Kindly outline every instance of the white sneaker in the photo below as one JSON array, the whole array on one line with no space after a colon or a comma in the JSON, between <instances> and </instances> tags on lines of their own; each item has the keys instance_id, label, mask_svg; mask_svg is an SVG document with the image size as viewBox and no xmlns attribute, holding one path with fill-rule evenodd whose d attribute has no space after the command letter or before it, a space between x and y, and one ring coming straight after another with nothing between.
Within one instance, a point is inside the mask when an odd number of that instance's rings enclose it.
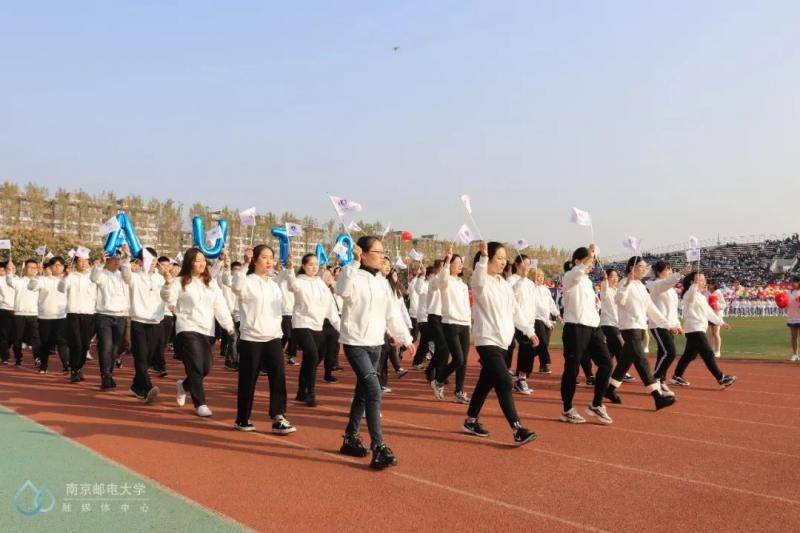
<instances>
[{"instance_id":1,"label":"white sneaker","mask_svg":"<svg viewBox=\"0 0 800 533\"><path fill-rule=\"evenodd\" d=\"M521 394L530 395L532 391L527 383L526 379L522 378L518 378L515 382L514 387L514 391Z\"/></svg>"},{"instance_id":2,"label":"white sneaker","mask_svg":"<svg viewBox=\"0 0 800 533\"><path fill-rule=\"evenodd\" d=\"M440 401L445 399L444 394L444 385L439 384L436 380L432 380L430 383L432 389L434 393L435 398Z\"/></svg>"},{"instance_id":3,"label":"white sneaker","mask_svg":"<svg viewBox=\"0 0 800 533\"><path fill-rule=\"evenodd\" d=\"M674 397L675 393L669 389L669 388L664 381L659 380L660 390L660 392L661 396L668 397Z\"/></svg>"},{"instance_id":4,"label":"white sneaker","mask_svg":"<svg viewBox=\"0 0 800 533\"><path fill-rule=\"evenodd\" d=\"M465 405L469 405L470 403L470 399L467 394L467 393L462 391L455 394L454 401L456 403L457 403Z\"/></svg>"},{"instance_id":5,"label":"white sneaker","mask_svg":"<svg viewBox=\"0 0 800 533\"><path fill-rule=\"evenodd\" d=\"M177 390L176 395L176 402L178 406L184 406L186 401L187 394L183 386L183 380L178 380L176 383Z\"/></svg>"},{"instance_id":6,"label":"white sneaker","mask_svg":"<svg viewBox=\"0 0 800 533\"><path fill-rule=\"evenodd\" d=\"M87 350L86 357L87 360L93 360L93 356L92 358L90 351Z\"/></svg>"},{"instance_id":7,"label":"white sneaker","mask_svg":"<svg viewBox=\"0 0 800 533\"><path fill-rule=\"evenodd\" d=\"M587 421L579 414L577 410L573 407L569 411L561 413L560 420L563 422L574 424L582 424Z\"/></svg>"},{"instance_id":8,"label":"white sneaker","mask_svg":"<svg viewBox=\"0 0 800 533\"><path fill-rule=\"evenodd\" d=\"M719 352L715 352L714 355L715 358L721 358L721 353Z\"/></svg>"},{"instance_id":9,"label":"white sneaker","mask_svg":"<svg viewBox=\"0 0 800 533\"><path fill-rule=\"evenodd\" d=\"M212 416L212 412L208 406L206 405L202 405L197 408L196 412L197 416L204 417L210 417Z\"/></svg>"},{"instance_id":10,"label":"white sneaker","mask_svg":"<svg viewBox=\"0 0 800 533\"><path fill-rule=\"evenodd\" d=\"M800 362L800 355L796 354L795 354L791 356L790 361L793 362Z\"/></svg>"},{"instance_id":11,"label":"white sneaker","mask_svg":"<svg viewBox=\"0 0 800 533\"><path fill-rule=\"evenodd\" d=\"M593 417L597 417L599 422L606 425L611 424L613 421L607 412L605 405L602 405L598 407L592 405L588 405L586 409L587 414Z\"/></svg>"}]
</instances>

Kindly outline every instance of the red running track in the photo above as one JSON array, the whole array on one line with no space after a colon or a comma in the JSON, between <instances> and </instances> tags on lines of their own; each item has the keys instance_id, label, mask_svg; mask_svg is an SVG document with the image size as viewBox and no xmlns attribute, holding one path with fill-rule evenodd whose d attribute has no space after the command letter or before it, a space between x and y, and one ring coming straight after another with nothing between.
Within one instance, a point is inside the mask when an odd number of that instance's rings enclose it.
<instances>
[{"instance_id":1,"label":"red running track","mask_svg":"<svg viewBox=\"0 0 800 533\"><path fill-rule=\"evenodd\" d=\"M183 376L181 363L169 358L170 377L153 379L163 392L155 404L145 405L126 393L132 377L131 358L115 375L120 388L113 392L100 392L96 360L88 362L86 382L74 386L59 374L39 375L30 367L0 367L0 403L196 501L257 530L326 531L355 529L407 531L454 530L482 531L581 530L626 531L799 531L800 521L800 367L785 363L722 361L723 370L740 376L733 388L720 391L699 360L686 373L693 387L677 390L678 404L657 413L640 383L627 384L620 390L625 405L608 407L615 424L571 426L558 421L561 353L555 353L554 375L533 377L533 396L514 395L524 424L540 433L538 441L518 448L492 393L480 419L493 435L484 440L459 433L466 407L452 402L452 387L445 402L436 401L421 371L389 382L394 391L383 396L384 436L399 458L399 466L379 473L369 470L367 461L338 455L354 380L349 367L338 374L339 384L317 384L319 408L293 403L299 367L288 367L289 418L299 431L287 437L272 436L266 410L268 400L266 378L260 379L253 422L259 431L245 434L231 429L235 416L236 374L223 370L220 357L206 382L208 399L215 416L207 420L195 417L190 404L180 409L174 402L175 380ZM590 400L590 390L580 386L575 403L581 410ZM467 377L469 390L478 374L475 351Z\"/></svg>"}]
</instances>

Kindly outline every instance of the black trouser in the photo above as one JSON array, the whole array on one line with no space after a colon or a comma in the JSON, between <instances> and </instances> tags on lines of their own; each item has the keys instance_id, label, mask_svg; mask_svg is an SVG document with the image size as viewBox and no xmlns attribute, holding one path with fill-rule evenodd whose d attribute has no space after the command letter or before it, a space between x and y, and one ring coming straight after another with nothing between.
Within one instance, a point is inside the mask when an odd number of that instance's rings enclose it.
<instances>
[{"instance_id":1,"label":"black trouser","mask_svg":"<svg viewBox=\"0 0 800 533\"><path fill-rule=\"evenodd\" d=\"M411 317L411 321L412 325L410 332L412 336L412 342L416 342L417 338L419 334L419 325L417 319L413 317Z\"/></svg>"},{"instance_id":2,"label":"black trouser","mask_svg":"<svg viewBox=\"0 0 800 533\"><path fill-rule=\"evenodd\" d=\"M481 366L480 373L468 409L468 417L478 418L483 405L491 389L495 390L497 396L504 415L509 424L513 427L515 423L519 421L512 394L512 386L513 378L507 373L508 367L505 360L507 349L494 346L476 346Z\"/></svg>"},{"instance_id":3,"label":"black trouser","mask_svg":"<svg viewBox=\"0 0 800 533\"><path fill-rule=\"evenodd\" d=\"M217 321L216 326L217 335L220 339L220 356L224 357L228 361L233 361L234 359L238 359L236 337L229 334Z\"/></svg>"},{"instance_id":4,"label":"black trouser","mask_svg":"<svg viewBox=\"0 0 800 533\"><path fill-rule=\"evenodd\" d=\"M157 326L153 350L151 352L151 356L148 361L148 365L158 372L166 371L165 350L169 339L171 335L172 328L174 327L174 317L165 315Z\"/></svg>"},{"instance_id":5,"label":"black trouser","mask_svg":"<svg viewBox=\"0 0 800 533\"><path fill-rule=\"evenodd\" d=\"M0 361L5 362L9 360L9 351L10 347L13 343L14 335L14 313L10 310L0 309Z\"/></svg>"},{"instance_id":6,"label":"black trouser","mask_svg":"<svg viewBox=\"0 0 800 533\"><path fill-rule=\"evenodd\" d=\"M25 342L31 347L33 353L34 359L40 358L41 345L38 324L38 320L36 316L26 316L14 315L14 328L13 349L16 361L19 362L22 360L22 343Z\"/></svg>"},{"instance_id":7,"label":"black trouser","mask_svg":"<svg viewBox=\"0 0 800 533\"><path fill-rule=\"evenodd\" d=\"M539 344L533 348L533 355L534 357L538 356L540 368L544 366L549 366L551 362L549 347L550 340L552 329L546 325L544 321L536 319L535 322L535 332L539 340ZM531 365L531 372L532 370L532 363Z\"/></svg>"},{"instance_id":8,"label":"black trouser","mask_svg":"<svg viewBox=\"0 0 800 533\"><path fill-rule=\"evenodd\" d=\"M644 385L648 387L654 384L655 380L651 374L648 360L644 351L644 345L646 330L642 329L628 329L620 331L624 342L622 356L618 361L611 378L611 382L615 387L619 387L623 378L630 368L632 363L635 367Z\"/></svg>"},{"instance_id":9,"label":"black trouser","mask_svg":"<svg viewBox=\"0 0 800 533\"><path fill-rule=\"evenodd\" d=\"M564 349L565 365L561 381L561 393L563 405L565 412L571 409L576 387L576 381L581 361L585 359L591 359L598 366L594 390L593 406L598 406L602 404L603 396L607 387L611 371L611 362L605 338L599 327L593 327L581 324L567 323L564 327L562 338Z\"/></svg>"},{"instance_id":10,"label":"black trouser","mask_svg":"<svg viewBox=\"0 0 800 533\"><path fill-rule=\"evenodd\" d=\"M282 335L281 343L282 349L286 352L288 356L294 358L297 354L297 345L296 340L292 334L292 315L282 315L281 327L283 336Z\"/></svg>"},{"instance_id":11,"label":"black trouser","mask_svg":"<svg viewBox=\"0 0 800 533\"><path fill-rule=\"evenodd\" d=\"M87 352L89 351L91 341L95 333L95 315L89 314L84 314L68 313L66 318L67 322L67 334L69 346L70 364L70 368L74 371L81 370L85 364Z\"/></svg>"},{"instance_id":12,"label":"black trouser","mask_svg":"<svg viewBox=\"0 0 800 533\"><path fill-rule=\"evenodd\" d=\"M443 382L455 371L455 393L463 392L464 383L466 372L469 351L470 335L470 327L466 325L450 324L444 324L444 331L448 346L451 359L450 363L440 372L438 381Z\"/></svg>"},{"instance_id":13,"label":"black trouser","mask_svg":"<svg viewBox=\"0 0 800 533\"><path fill-rule=\"evenodd\" d=\"M517 346L516 339L512 339L511 343L508 347L505 354L504 358L507 368L510 369L512 365L514 352Z\"/></svg>"},{"instance_id":14,"label":"black trouser","mask_svg":"<svg viewBox=\"0 0 800 533\"><path fill-rule=\"evenodd\" d=\"M397 348L391 344L390 339L387 335L381 351L381 355L379 361L379 377L381 386L385 388L388 384L388 366L390 361L395 371L398 371L401 367L400 361Z\"/></svg>"},{"instance_id":15,"label":"black trouser","mask_svg":"<svg viewBox=\"0 0 800 533\"><path fill-rule=\"evenodd\" d=\"M622 336L619 329L614 326L606 326L600 326L605 337L609 352L616 360L618 365L621 360L623 352Z\"/></svg>"},{"instance_id":16,"label":"black trouser","mask_svg":"<svg viewBox=\"0 0 800 533\"><path fill-rule=\"evenodd\" d=\"M237 414L236 421L240 424L245 424L249 421L252 411L254 396L260 370L265 367L268 377L270 393L269 416L273 418L286 412L287 393L286 389L285 366L281 339L274 339L267 342L239 341L239 362L237 408Z\"/></svg>"},{"instance_id":17,"label":"black trouser","mask_svg":"<svg viewBox=\"0 0 800 533\"><path fill-rule=\"evenodd\" d=\"M131 387L133 391L141 396L145 396L151 390L152 384L148 372L148 365L149 361L153 360L155 352L159 349L159 339L162 329L160 323L144 323L135 321L131 321L131 345L134 362L135 375Z\"/></svg>"},{"instance_id":18,"label":"black trouser","mask_svg":"<svg viewBox=\"0 0 800 533\"><path fill-rule=\"evenodd\" d=\"M320 362L324 361L324 365L325 377L331 377L334 367L338 366L339 344L339 333L329 320L325 319L323 326L323 334L324 340L320 357Z\"/></svg>"},{"instance_id":19,"label":"black trouser","mask_svg":"<svg viewBox=\"0 0 800 533\"><path fill-rule=\"evenodd\" d=\"M420 338L417 350L413 359L413 365L421 365L429 351L429 343L431 339L431 335L428 322L422 322L418 324L420 331Z\"/></svg>"},{"instance_id":20,"label":"black trouser","mask_svg":"<svg viewBox=\"0 0 800 533\"><path fill-rule=\"evenodd\" d=\"M301 401L315 399L316 368L319 361L319 355L323 347L324 340L323 332L309 329L310 328L293 328L292 335L303 355L298 383L297 399Z\"/></svg>"},{"instance_id":21,"label":"black trouser","mask_svg":"<svg viewBox=\"0 0 800 533\"><path fill-rule=\"evenodd\" d=\"M97 314L95 317L95 323L98 342L98 350L100 371L101 377L109 377L113 374L114 361L117 357L119 348L122 344L127 326L127 317L121 316L114 316L102 314Z\"/></svg>"},{"instance_id":22,"label":"black trouser","mask_svg":"<svg viewBox=\"0 0 800 533\"><path fill-rule=\"evenodd\" d=\"M521 374L529 375L533 369L534 347L530 339L522 331L515 329L514 337L519 347L517 360L516 371L517 375Z\"/></svg>"},{"instance_id":23,"label":"black trouser","mask_svg":"<svg viewBox=\"0 0 800 533\"><path fill-rule=\"evenodd\" d=\"M686 344L684 352L677 365L674 376L682 377L689 364L696 358L699 353L709 371L718 381L722 379L723 374L718 367L714 356L714 352L709 343L706 332L692 332L686 334Z\"/></svg>"},{"instance_id":24,"label":"black trouser","mask_svg":"<svg viewBox=\"0 0 800 533\"><path fill-rule=\"evenodd\" d=\"M437 378L437 374L447 363L449 353L442 325L442 317L438 315L432 315L428 314L428 326L430 330L430 334L435 345L434 353L429 366L426 370L426 377L429 382Z\"/></svg>"},{"instance_id":25,"label":"black trouser","mask_svg":"<svg viewBox=\"0 0 800 533\"><path fill-rule=\"evenodd\" d=\"M41 341L40 360L40 370L48 370L49 355L56 348L62 363L62 367L66 370L69 366L69 350L67 342L67 322L65 317L60 319L39 319L38 324Z\"/></svg>"},{"instance_id":26,"label":"black trouser","mask_svg":"<svg viewBox=\"0 0 800 533\"><path fill-rule=\"evenodd\" d=\"M181 332L176 335L176 348L180 353L186 374L182 384L185 391L190 394L195 408L206 404L206 400L204 388L204 378L210 373L212 366L212 346L215 338L195 332Z\"/></svg>"},{"instance_id":27,"label":"black trouser","mask_svg":"<svg viewBox=\"0 0 800 533\"><path fill-rule=\"evenodd\" d=\"M657 360L654 372L654 376L658 379L665 380L669 369L676 356L676 349L674 341L674 335L670 330L662 328L652 329L652 331L658 342Z\"/></svg>"}]
</instances>

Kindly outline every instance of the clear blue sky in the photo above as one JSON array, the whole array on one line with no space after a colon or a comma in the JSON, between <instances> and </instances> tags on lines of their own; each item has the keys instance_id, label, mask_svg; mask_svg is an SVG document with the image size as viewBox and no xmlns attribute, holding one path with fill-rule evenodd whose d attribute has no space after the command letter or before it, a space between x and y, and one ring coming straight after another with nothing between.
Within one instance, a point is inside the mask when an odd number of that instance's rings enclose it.
<instances>
[{"instance_id":1,"label":"clear blue sky","mask_svg":"<svg viewBox=\"0 0 800 533\"><path fill-rule=\"evenodd\" d=\"M716 1L390 2L154 2L6 2L0 9L0 180L137 194L182 201L308 214L324 219L332 215L325 190L362 202L364 219L390 221L397 229L453 235L466 218L458 198L463 191L472 194L476 219L485 237L574 247L588 240L588 232L567 222L572 205L592 211L601 250L618 253L624 233L636 234L651 246L699 237L797 231L800 157L800 1Z\"/></svg>"}]
</instances>

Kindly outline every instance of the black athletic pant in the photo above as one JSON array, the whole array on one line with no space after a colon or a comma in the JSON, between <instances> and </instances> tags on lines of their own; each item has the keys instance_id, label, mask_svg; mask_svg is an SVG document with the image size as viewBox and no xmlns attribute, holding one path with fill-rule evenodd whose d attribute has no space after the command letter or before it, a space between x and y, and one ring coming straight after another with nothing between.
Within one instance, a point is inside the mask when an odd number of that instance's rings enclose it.
<instances>
[{"instance_id":1,"label":"black athletic pant","mask_svg":"<svg viewBox=\"0 0 800 533\"><path fill-rule=\"evenodd\" d=\"M533 348L533 352L534 358L538 356L540 368L546 365L549 366L551 362L549 347L552 330L541 320L535 320L535 332L539 340L539 344Z\"/></svg>"},{"instance_id":2,"label":"black athletic pant","mask_svg":"<svg viewBox=\"0 0 800 533\"><path fill-rule=\"evenodd\" d=\"M204 385L204 378L210 373L212 366L212 349L214 338L195 332L181 332L176 335L176 348L180 353L186 374L182 384L185 391L190 394L195 408L206 404Z\"/></svg>"},{"instance_id":3,"label":"black athletic pant","mask_svg":"<svg viewBox=\"0 0 800 533\"><path fill-rule=\"evenodd\" d=\"M270 393L269 416L273 418L286 413L287 394L286 390L285 363L281 339L274 339L267 342L239 341L239 362L237 408L236 423L245 424L249 422L253 405L255 390L258 380L260 369L265 368L268 376Z\"/></svg>"},{"instance_id":4,"label":"black athletic pant","mask_svg":"<svg viewBox=\"0 0 800 533\"><path fill-rule=\"evenodd\" d=\"M68 369L69 365L69 350L67 342L67 322L65 317L60 319L39 319L38 324L41 341L40 360L40 370L48 370L49 356L52 351L57 349L64 370Z\"/></svg>"},{"instance_id":5,"label":"black athletic pant","mask_svg":"<svg viewBox=\"0 0 800 533\"><path fill-rule=\"evenodd\" d=\"M411 320L412 326L410 332L412 336L412 342L416 342L417 339L419 334L419 324L416 318L412 317L411 316Z\"/></svg>"},{"instance_id":6,"label":"black athletic pant","mask_svg":"<svg viewBox=\"0 0 800 533\"><path fill-rule=\"evenodd\" d=\"M31 348L33 353L34 359L40 358L41 345L38 324L38 320L36 316L26 316L14 315L14 330L13 349L16 361L21 363L22 357L22 346L23 342L27 343Z\"/></svg>"},{"instance_id":7,"label":"black athletic pant","mask_svg":"<svg viewBox=\"0 0 800 533\"><path fill-rule=\"evenodd\" d=\"M10 310L0 309L0 361L5 362L9 360L9 351L10 347L13 343L14 335L14 313Z\"/></svg>"},{"instance_id":8,"label":"black athletic pant","mask_svg":"<svg viewBox=\"0 0 800 533\"><path fill-rule=\"evenodd\" d=\"M425 359L429 351L429 342L432 340L431 333L428 322L422 322L418 324L420 332L420 338L417 351L416 350L413 362L414 365L421 365Z\"/></svg>"},{"instance_id":9,"label":"black athletic pant","mask_svg":"<svg viewBox=\"0 0 800 533\"><path fill-rule=\"evenodd\" d=\"M134 362L135 374L131 388L137 395L144 396L151 390L152 384L148 372L148 362L153 360L155 352L159 349L159 338L162 329L160 323L144 323L135 321L131 321L131 345Z\"/></svg>"},{"instance_id":10,"label":"black athletic pant","mask_svg":"<svg viewBox=\"0 0 800 533\"><path fill-rule=\"evenodd\" d=\"M382 387L388 386L388 366L390 361L395 371L398 371L401 367L400 361L397 348L391 344L391 340L387 335L381 351L381 355L379 361L379 366L378 371L380 383Z\"/></svg>"},{"instance_id":11,"label":"black athletic pant","mask_svg":"<svg viewBox=\"0 0 800 533\"><path fill-rule=\"evenodd\" d=\"M674 335L670 330L661 328L651 330L658 341L657 361L654 372L654 376L661 381L665 380L668 371L676 356L676 349L674 341Z\"/></svg>"},{"instance_id":12,"label":"black athletic pant","mask_svg":"<svg viewBox=\"0 0 800 533\"><path fill-rule=\"evenodd\" d=\"M576 387L576 381L581 361L585 359L591 359L598 366L594 390L593 406L598 406L602 404L603 396L607 387L611 372L611 362L605 338L599 327L593 327L581 324L565 323L562 337L564 349L565 365L561 381L561 392L563 407L565 412L571 409Z\"/></svg>"},{"instance_id":13,"label":"black athletic pant","mask_svg":"<svg viewBox=\"0 0 800 533\"><path fill-rule=\"evenodd\" d=\"M102 314L97 314L95 317L95 325L98 342L98 350L100 371L101 377L111 377L114 366L114 362L119 352L119 348L122 344L127 326L127 317L121 316L114 316Z\"/></svg>"},{"instance_id":14,"label":"black athletic pant","mask_svg":"<svg viewBox=\"0 0 800 533\"><path fill-rule=\"evenodd\" d=\"M324 339L322 351L320 355L320 362L324 362L325 377L331 377L334 367L338 365L338 358L340 345L339 342L339 333L329 320L325 319L323 326L323 335Z\"/></svg>"},{"instance_id":15,"label":"black athletic pant","mask_svg":"<svg viewBox=\"0 0 800 533\"><path fill-rule=\"evenodd\" d=\"M477 418L490 391L494 389L498 398L501 408L506 419L512 427L519 421L512 394L512 386L513 378L508 374L506 360L507 349L494 346L476 346L481 365L481 369L468 409L468 417Z\"/></svg>"},{"instance_id":16,"label":"black athletic pant","mask_svg":"<svg viewBox=\"0 0 800 533\"><path fill-rule=\"evenodd\" d=\"M521 331L515 328L515 335L514 335L516 342L519 347L516 368L516 376L523 372L527 377L533 370L534 347L532 341Z\"/></svg>"},{"instance_id":17,"label":"black athletic pant","mask_svg":"<svg viewBox=\"0 0 800 533\"><path fill-rule=\"evenodd\" d=\"M298 384L297 400L302 401L311 400L315 398L316 370L319 360L319 355L323 348L324 338L323 332L309 329L310 328L294 328L292 331L292 336L298 347L303 353ZM263 369L267 372L267 367Z\"/></svg>"},{"instance_id":18,"label":"black athletic pant","mask_svg":"<svg viewBox=\"0 0 800 533\"><path fill-rule=\"evenodd\" d=\"M506 363L507 369L510 369L512 365L514 352L517 347L516 339L512 339L511 343L507 349L505 354L504 359Z\"/></svg>"},{"instance_id":19,"label":"black athletic pant","mask_svg":"<svg viewBox=\"0 0 800 533\"><path fill-rule=\"evenodd\" d=\"M451 361L440 374L438 380L443 382L455 371L455 393L463 392L465 378L469 351L470 335L470 327L466 325L448 324L444 324L444 332L448 345Z\"/></svg>"},{"instance_id":20,"label":"black athletic pant","mask_svg":"<svg viewBox=\"0 0 800 533\"><path fill-rule=\"evenodd\" d=\"M281 327L283 336L282 335L281 343L282 349L286 352L288 356L294 358L297 354L297 345L296 340L292 334L292 315L282 315Z\"/></svg>"},{"instance_id":21,"label":"black athletic pant","mask_svg":"<svg viewBox=\"0 0 800 533\"><path fill-rule=\"evenodd\" d=\"M609 352L616 360L618 365L621 360L623 352L622 336L619 329L614 326L601 326L601 329L605 337Z\"/></svg>"},{"instance_id":22,"label":"black athletic pant","mask_svg":"<svg viewBox=\"0 0 800 533\"><path fill-rule=\"evenodd\" d=\"M89 351L91 341L95 333L95 315L89 314L84 314L68 313L66 318L67 322L67 334L69 346L70 364L70 368L74 371L81 370L85 364L87 352Z\"/></svg>"},{"instance_id":23,"label":"black athletic pant","mask_svg":"<svg viewBox=\"0 0 800 533\"><path fill-rule=\"evenodd\" d=\"M165 315L157 326L157 332L155 335L155 345L151 353L151 357L148 361L148 365L158 372L166 371L165 351L174 325L174 317Z\"/></svg>"},{"instance_id":24,"label":"black athletic pant","mask_svg":"<svg viewBox=\"0 0 800 533\"><path fill-rule=\"evenodd\" d=\"M718 367L714 356L714 352L709 343L706 332L692 332L686 334L686 344L684 352L677 365L674 376L682 377L688 366L699 354L702 358L709 371L718 381L722 379L723 374Z\"/></svg>"},{"instance_id":25,"label":"black athletic pant","mask_svg":"<svg viewBox=\"0 0 800 533\"><path fill-rule=\"evenodd\" d=\"M642 329L627 329L621 331L624 342L622 356L619 360L612 374L612 384L617 387L621 384L623 378L630 368L631 364L635 367L644 385L648 387L656 381L651 373L648 360L644 351L644 343L646 330Z\"/></svg>"},{"instance_id":26,"label":"black athletic pant","mask_svg":"<svg viewBox=\"0 0 800 533\"><path fill-rule=\"evenodd\" d=\"M435 347L434 353L430 363L426 371L426 377L429 382L437 378L437 372L446 365L449 353L444 333L442 321L442 317L438 315L432 315L428 314L428 325L431 337L434 343Z\"/></svg>"}]
</instances>

